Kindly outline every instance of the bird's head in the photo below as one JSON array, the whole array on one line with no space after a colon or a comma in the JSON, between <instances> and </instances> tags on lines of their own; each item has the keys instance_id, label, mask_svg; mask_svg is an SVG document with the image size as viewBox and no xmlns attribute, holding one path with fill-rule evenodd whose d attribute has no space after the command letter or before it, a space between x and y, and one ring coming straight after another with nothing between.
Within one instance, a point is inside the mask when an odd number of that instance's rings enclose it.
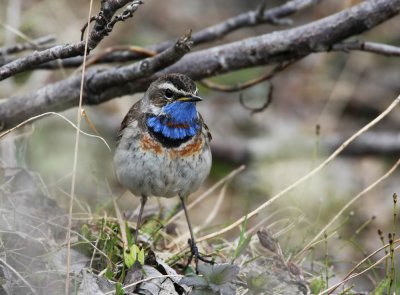
<instances>
[{"instance_id":1,"label":"bird's head","mask_svg":"<svg viewBox=\"0 0 400 295\"><path fill-rule=\"evenodd\" d=\"M187 76L182 74L169 74L161 77L152 83L146 93L142 106L147 114L146 124L154 132L159 133L166 137L173 139L181 139L194 136L201 127L196 107L196 102L203 100L198 95L198 91L194 81Z\"/></svg>"}]
</instances>

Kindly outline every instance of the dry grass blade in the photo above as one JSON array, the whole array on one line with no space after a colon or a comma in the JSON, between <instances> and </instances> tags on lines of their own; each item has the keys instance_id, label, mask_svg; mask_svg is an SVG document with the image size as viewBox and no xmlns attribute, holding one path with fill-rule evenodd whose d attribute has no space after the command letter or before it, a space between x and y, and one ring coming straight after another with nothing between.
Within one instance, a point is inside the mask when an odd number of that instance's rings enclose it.
<instances>
[{"instance_id":1,"label":"dry grass blade","mask_svg":"<svg viewBox=\"0 0 400 295\"><path fill-rule=\"evenodd\" d=\"M245 235L247 236L252 235L259 230L261 226L263 226L266 222L270 220L279 214L285 211L294 210L292 211L297 211L301 213L301 215L305 215L304 214L299 208L293 207L286 207L284 208L278 209L274 212L261 220L256 224L246 231Z\"/></svg>"},{"instance_id":2,"label":"dry grass blade","mask_svg":"<svg viewBox=\"0 0 400 295\"><path fill-rule=\"evenodd\" d=\"M126 232L124 221L122 217L122 215L115 198L112 194L111 197L113 201L113 203L115 210L117 219L120 229L123 246L124 251L128 249L129 247Z\"/></svg>"},{"instance_id":3,"label":"dry grass blade","mask_svg":"<svg viewBox=\"0 0 400 295\"><path fill-rule=\"evenodd\" d=\"M154 279L164 278L177 277L183 277L183 275L162 275L158 276L155 276L146 278L133 283L122 287L123 290L125 290L129 288L137 285L144 282L150 281ZM117 292L115 291L111 291L103 294L106 294L104 295L114 294Z\"/></svg>"},{"instance_id":4,"label":"dry grass blade","mask_svg":"<svg viewBox=\"0 0 400 295\"><path fill-rule=\"evenodd\" d=\"M21 31L10 26L4 23L0 22L0 25L4 27L5 29L10 31L22 39L27 41L28 42L32 44L35 44L35 42L34 40L30 38L25 34Z\"/></svg>"},{"instance_id":5,"label":"dry grass blade","mask_svg":"<svg viewBox=\"0 0 400 295\"><path fill-rule=\"evenodd\" d=\"M86 136L100 139L106 146L111 153L111 149L105 139L100 136L87 133L79 129L74 123L64 116L58 113L54 112L47 112L30 118L22 122L16 126L0 134L0 139L15 130L23 126L24 125L36 120L45 116L52 115L58 116L59 117L63 119L76 129L76 130L82 134L86 135Z\"/></svg>"},{"instance_id":6,"label":"dry grass blade","mask_svg":"<svg viewBox=\"0 0 400 295\"><path fill-rule=\"evenodd\" d=\"M211 195L211 193L217 189L219 187L245 169L245 165L242 165L228 174L228 175L223 178L216 183L205 192L201 195L194 201L187 206L188 211L189 210L193 208L193 207L200 203L206 198ZM168 221L165 225L165 226L173 222L177 219L184 214L184 211L180 211L169 220Z\"/></svg>"},{"instance_id":7,"label":"dry grass blade","mask_svg":"<svg viewBox=\"0 0 400 295\"><path fill-rule=\"evenodd\" d=\"M86 122L92 131L96 134L100 136L100 134L95 126L88 115L85 109L82 108L81 113L81 114L84 118Z\"/></svg>"},{"instance_id":8,"label":"dry grass blade","mask_svg":"<svg viewBox=\"0 0 400 295\"><path fill-rule=\"evenodd\" d=\"M336 235L337 235L338 232L336 231L334 231L332 232L325 237L314 242L309 246L310 248L314 247L319 244L328 241Z\"/></svg>"},{"instance_id":9,"label":"dry grass blade","mask_svg":"<svg viewBox=\"0 0 400 295\"><path fill-rule=\"evenodd\" d=\"M74 158L72 171L71 192L71 198L69 208L68 222L68 226L66 238L67 244L67 259L66 263L67 267L66 272L65 290L65 294L68 295L69 293L70 270L71 266L70 264L71 254L71 235L72 217L72 213L75 194L76 176L77 165L78 159L79 141L80 135L81 119L83 96L83 91L86 65L86 61L88 50L89 33L86 36L84 52L83 61L83 68L81 78L80 89L79 102L77 114L77 125L74 154ZM88 26L90 25L90 21L92 10L93 4L93 0L90 0L89 10L88 15Z\"/></svg>"},{"instance_id":10,"label":"dry grass blade","mask_svg":"<svg viewBox=\"0 0 400 295\"><path fill-rule=\"evenodd\" d=\"M85 207L79 200L75 199L74 201L83 212L86 212L86 214L89 214L89 209L91 208L87 207L85 209ZM69 198L70 197L69 193L64 190L60 187L57 187L56 190L58 191L62 194Z\"/></svg>"},{"instance_id":11,"label":"dry grass blade","mask_svg":"<svg viewBox=\"0 0 400 295\"><path fill-rule=\"evenodd\" d=\"M359 273L353 273L356 269L366 261L368 260L374 255L383 249L389 246L389 244L386 244L373 252L358 263L346 276L342 281L319 293L318 295L321 295L333 292L336 288L350 280L354 278L363 274L374 267L379 264L390 256L390 253L389 253L385 255L376 262L365 269ZM400 249L400 245L393 249L395 251L399 249ZM393 242L396 243L400 242L400 240L397 240Z\"/></svg>"},{"instance_id":12,"label":"dry grass blade","mask_svg":"<svg viewBox=\"0 0 400 295\"><path fill-rule=\"evenodd\" d=\"M217 200L216 201L214 206L212 210L205 221L204 222L201 227L203 228L210 224L214 219L219 211L224 200L226 195L226 192L229 182L226 182L222 188Z\"/></svg>"},{"instance_id":13,"label":"dry grass blade","mask_svg":"<svg viewBox=\"0 0 400 295\"><path fill-rule=\"evenodd\" d=\"M299 224L305 219L305 215L300 215L295 219L291 221L291 219L289 219L289 221L283 228L278 231L274 232L274 237L276 238L281 236L288 232L292 229L297 225ZM269 229L272 227L268 226L267 229Z\"/></svg>"},{"instance_id":14,"label":"dry grass blade","mask_svg":"<svg viewBox=\"0 0 400 295\"><path fill-rule=\"evenodd\" d=\"M200 230L204 228L215 218L217 214L220 209L226 194L227 187L229 183L229 181L227 181L223 186L216 202L211 212L208 214L206 219L201 225L194 228L193 231L196 234ZM180 235L176 238L169 244L166 246L168 250L169 249L175 245L177 245L184 241L188 241L187 240L189 236L189 231L184 232L186 233Z\"/></svg>"},{"instance_id":15,"label":"dry grass blade","mask_svg":"<svg viewBox=\"0 0 400 295\"><path fill-rule=\"evenodd\" d=\"M331 220L302 250L296 255L296 258L299 258L300 255L309 249L312 244L320 237L323 235L323 234L350 206L360 198L370 191L376 186L390 176L396 169L400 164L400 160L399 158L396 162L386 173L373 183L358 194L345 205Z\"/></svg>"},{"instance_id":16,"label":"dry grass blade","mask_svg":"<svg viewBox=\"0 0 400 295\"><path fill-rule=\"evenodd\" d=\"M38 295L38 294L29 283L30 282L27 282L21 274L10 265L4 260L0 258L0 262L3 264L19 278L31 291L33 294Z\"/></svg>"},{"instance_id":17,"label":"dry grass blade","mask_svg":"<svg viewBox=\"0 0 400 295\"><path fill-rule=\"evenodd\" d=\"M37 225L38 228L42 225L47 224L58 228L63 230L67 230L67 227L61 225L53 221L56 218L48 219L44 219L37 216L32 215L24 213L24 212L16 210L14 210L15 214L17 214L25 217L30 218L33 220L41 221L42 223ZM71 231L71 232L86 242L95 250L101 254L108 262L109 263L113 264L113 263L106 254L83 235L76 231L72 230ZM62 216L57 216L57 218L63 218L66 216L64 215L60 215ZM92 216L91 218L86 218L82 220L92 220ZM87 213L81 213L86 216L87 216ZM0 207L0 214L2 210ZM64 245L60 245L61 247Z\"/></svg>"},{"instance_id":18,"label":"dry grass blade","mask_svg":"<svg viewBox=\"0 0 400 295\"><path fill-rule=\"evenodd\" d=\"M280 192L251 212L245 216L242 217L233 223L226 227L218 231L202 237L198 239L198 242L213 238L217 236L221 235L235 228L244 222L245 218L249 219L253 217L272 203L281 197L288 192L292 190L298 186L302 183L310 178L321 170L340 154L346 147L358 137L374 126L384 118L399 104L400 100L400 94L389 106L389 107L373 120L362 128L348 139L327 158L324 162L307 174Z\"/></svg>"},{"instance_id":19,"label":"dry grass blade","mask_svg":"<svg viewBox=\"0 0 400 295\"><path fill-rule=\"evenodd\" d=\"M96 254L96 250L98 246L101 236L102 235L98 235L95 243L93 251L89 265L89 269L92 269L93 262ZM103 232L105 227L105 223L102 224L101 232ZM103 219L106 220L107 220L107 216L105 211Z\"/></svg>"}]
</instances>

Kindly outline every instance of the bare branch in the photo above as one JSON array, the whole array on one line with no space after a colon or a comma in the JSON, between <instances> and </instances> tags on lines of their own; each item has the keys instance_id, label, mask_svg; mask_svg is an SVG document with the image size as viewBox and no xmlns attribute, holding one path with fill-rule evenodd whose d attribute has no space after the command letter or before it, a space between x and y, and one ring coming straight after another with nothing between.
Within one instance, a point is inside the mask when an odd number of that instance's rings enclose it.
<instances>
[{"instance_id":1,"label":"bare branch","mask_svg":"<svg viewBox=\"0 0 400 295\"><path fill-rule=\"evenodd\" d=\"M126 46L122 45L121 46L117 46L109 47L104 50L98 54L91 56L91 58L87 61L86 66L87 67L91 65L95 64L102 58L108 54L112 52L121 51L129 51L137 53L147 57L155 56L157 53L153 51L146 50L145 48L137 46L126 45Z\"/></svg>"},{"instance_id":2,"label":"bare branch","mask_svg":"<svg viewBox=\"0 0 400 295\"><path fill-rule=\"evenodd\" d=\"M58 59L62 59L82 55L85 47L84 42L82 41L72 44L67 44L55 46L46 50L35 52L32 54L15 60L4 65L0 69L0 81L41 64ZM90 33L88 46L89 50L93 50L106 35L113 29L109 27L110 23L114 24L115 23L112 17L118 9L126 5L127 3L132 2L129 6L130 8L130 13L133 13L142 2L143 1L137 0L139 1L123 0L114 1L102 0L102 9L99 17L95 18L95 25Z\"/></svg>"},{"instance_id":3,"label":"bare branch","mask_svg":"<svg viewBox=\"0 0 400 295\"><path fill-rule=\"evenodd\" d=\"M99 94L112 86L123 84L130 80L140 79L148 76L159 70L168 66L180 59L189 51L192 43L190 31L178 40L174 46L157 55L131 65L104 71L94 70L88 70L86 73L86 82L84 90L84 103L89 104L99 104L96 100ZM20 99L11 98L5 103L11 103L8 107L4 104L0 104L0 109L5 111L12 118L17 119L12 122L0 121L0 131L8 127L8 123L15 125L21 122L18 118L22 115L27 119L33 116L35 112L40 112L37 114L51 110L59 111L64 109L64 106L71 107L75 104L80 92L80 76L74 76L61 82L53 84L53 88L49 89L45 87L35 92L33 100L27 101L21 95ZM19 113L19 109L25 109L25 114ZM62 104L57 103L58 99ZM4 107L8 109L1 109Z\"/></svg>"},{"instance_id":4,"label":"bare branch","mask_svg":"<svg viewBox=\"0 0 400 295\"><path fill-rule=\"evenodd\" d=\"M44 46L49 44L50 43L54 43L56 39L53 35L49 36L45 36L23 43L10 46L6 47L0 47L0 57L8 55L13 54L19 53L28 50L36 50L43 49Z\"/></svg>"},{"instance_id":5,"label":"bare branch","mask_svg":"<svg viewBox=\"0 0 400 295\"><path fill-rule=\"evenodd\" d=\"M61 58L65 58L82 54L84 49L84 42L79 42L74 44L60 45L41 51L34 53L25 57L19 58L2 66L0 69L0 81L12 76L18 73L31 69L35 66L46 62Z\"/></svg>"},{"instance_id":6,"label":"bare branch","mask_svg":"<svg viewBox=\"0 0 400 295\"><path fill-rule=\"evenodd\" d=\"M112 86L122 85L131 81L146 77L174 63L183 57L190 49L193 43L191 37L191 31L188 31L185 35L176 41L176 44L157 55L131 65L100 72L94 77L96 79L88 79L87 83L87 87L91 89L91 94L98 93Z\"/></svg>"},{"instance_id":7,"label":"bare branch","mask_svg":"<svg viewBox=\"0 0 400 295\"><path fill-rule=\"evenodd\" d=\"M354 50L369 52L385 56L392 57L400 57L400 47L380 43L364 41L356 40L354 41L350 41L336 44L332 46L331 50L336 51L345 51L343 52L356 51Z\"/></svg>"},{"instance_id":8,"label":"bare branch","mask_svg":"<svg viewBox=\"0 0 400 295\"><path fill-rule=\"evenodd\" d=\"M269 64L278 63L300 58L312 53L324 50L329 51L333 45L350 37L369 30L400 12L400 0L368 0L348 9L320 20L295 28L251 38L187 54L175 64L147 78L133 80L118 86L112 85L99 93L91 93L92 87L86 87L85 104L98 104L112 98L145 90L152 81L162 74L174 72L184 73L196 80L240 69ZM12 97L0 103L0 118L3 128L10 128L28 118L47 111L61 111L73 106L77 105L79 94L79 78L72 77L57 83L48 85L38 90L25 94ZM87 83L96 83L97 76L101 77L99 69L92 69L87 72ZM117 74L119 69L112 69Z\"/></svg>"},{"instance_id":9,"label":"bare branch","mask_svg":"<svg viewBox=\"0 0 400 295\"><path fill-rule=\"evenodd\" d=\"M90 51L96 47L104 37L106 37L112 30L115 24L120 21L124 21L128 18L133 16L134 13L143 2L140 0L111 0L102 0L101 5L101 9L98 15L91 19L95 20L95 25L90 33L88 47ZM116 11L120 9L127 5L122 14L113 17Z\"/></svg>"},{"instance_id":10,"label":"bare branch","mask_svg":"<svg viewBox=\"0 0 400 295\"><path fill-rule=\"evenodd\" d=\"M193 33L193 38L194 46L205 43L214 41L222 38L230 33L243 28L256 26L268 23L273 25L278 23L279 19L289 16L318 3L323 0L292 0L280 6L267 10L263 10L263 6L253 10L243 13L197 32ZM143 57L143 54L132 52L114 52L98 60L98 63L121 62L136 60ZM147 48L147 50L159 53L174 45L175 40L170 40ZM81 56L64 60L60 64L64 67L77 67L81 65L82 61ZM60 63L56 62L52 62L41 65L39 68L54 69L59 69Z\"/></svg>"}]
</instances>

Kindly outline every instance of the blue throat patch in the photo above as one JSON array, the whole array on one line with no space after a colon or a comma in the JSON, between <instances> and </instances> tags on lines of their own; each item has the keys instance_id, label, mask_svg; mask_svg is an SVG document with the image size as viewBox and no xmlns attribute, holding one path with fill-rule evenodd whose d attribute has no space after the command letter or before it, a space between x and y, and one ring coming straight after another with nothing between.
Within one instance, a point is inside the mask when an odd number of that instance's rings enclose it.
<instances>
[{"instance_id":1,"label":"blue throat patch","mask_svg":"<svg viewBox=\"0 0 400 295\"><path fill-rule=\"evenodd\" d=\"M151 116L147 118L147 125L153 132L160 133L165 137L171 139L176 140L183 139L188 137L192 137L196 134L200 127L197 117L197 112L195 103L191 102L184 102L176 101L168 104L161 109L162 115L156 116Z\"/></svg>"}]
</instances>

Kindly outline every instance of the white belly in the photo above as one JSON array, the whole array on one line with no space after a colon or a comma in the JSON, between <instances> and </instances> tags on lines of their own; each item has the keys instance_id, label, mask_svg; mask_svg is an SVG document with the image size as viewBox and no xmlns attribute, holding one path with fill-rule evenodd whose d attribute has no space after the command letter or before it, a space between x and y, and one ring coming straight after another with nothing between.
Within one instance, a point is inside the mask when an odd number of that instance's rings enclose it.
<instances>
[{"instance_id":1,"label":"white belly","mask_svg":"<svg viewBox=\"0 0 400 295\"><path fill-rule=\"evenodd\" d=\"M199 152L184 156L179 156L179 152L183 150L185 146L189 145L193 139L184 144L178 148L162 148L162 152L157 153L151 149L146 151L141 148L139 140L133 143L128 143L124 137L120 143L116 150L114 160L115 169L120 183L137 196L147 196L172 197L177 195L186 196L197 190L208 175L211 167L212 159L208 141Z\"/></svg>"}]
</instances>

